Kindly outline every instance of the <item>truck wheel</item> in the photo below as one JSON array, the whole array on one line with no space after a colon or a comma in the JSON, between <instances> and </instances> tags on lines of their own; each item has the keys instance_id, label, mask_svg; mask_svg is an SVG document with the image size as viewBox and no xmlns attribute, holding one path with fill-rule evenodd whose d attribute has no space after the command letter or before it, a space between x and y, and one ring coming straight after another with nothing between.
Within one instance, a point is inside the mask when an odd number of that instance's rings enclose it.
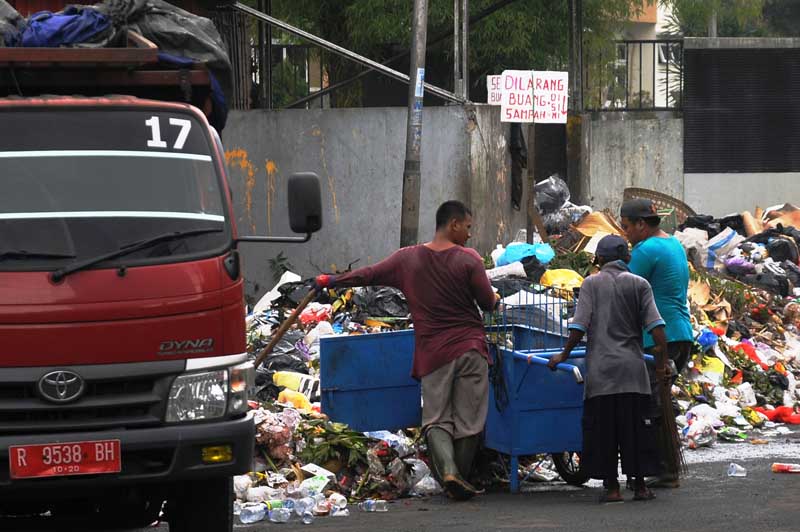
<instances>
[{"instance_id":1,"label":"truck wheel","mask_svg":"<svg viewBox=\"0 0 800 532\"><path fill-rule=\"evenodd\" d=\"M202 530L225 532L231 532L233 528L233 486L231 477L199 479L181 483L167 503L167 517L170 532L196 532Z\"/></svg>"},{"instance_id":2,"label":"truck wheel","mask_svg":"<svg viewBox=\"0 0 800 532\"><path fill-rule=\"evenodd\" d=\"M589 478L587 474L582 470L580 456L580 452L564 452L560 453L552 454L552 458L556 469L563 480L571 485L577 486L581 486L587 482Z\"/></svg>"}]
</instances>

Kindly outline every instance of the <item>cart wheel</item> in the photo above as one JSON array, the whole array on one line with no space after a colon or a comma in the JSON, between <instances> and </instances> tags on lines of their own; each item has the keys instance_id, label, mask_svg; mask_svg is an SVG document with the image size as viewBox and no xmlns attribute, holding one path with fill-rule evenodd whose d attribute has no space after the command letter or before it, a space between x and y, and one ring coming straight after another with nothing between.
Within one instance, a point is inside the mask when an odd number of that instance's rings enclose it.
<instances>
[{"instance_id":1,"label":"cart wheel","mask_svg":"<svg viewBox=\"0 0 800 532\"><path fill-rule=\"evenodd\" d=\"M581 469L580 452L566 452L552 454L553 461L556 469L564 481L571 485L577 486L581 486L587 482L589 478L587 474Z\"/></svg>"}]
</instances>

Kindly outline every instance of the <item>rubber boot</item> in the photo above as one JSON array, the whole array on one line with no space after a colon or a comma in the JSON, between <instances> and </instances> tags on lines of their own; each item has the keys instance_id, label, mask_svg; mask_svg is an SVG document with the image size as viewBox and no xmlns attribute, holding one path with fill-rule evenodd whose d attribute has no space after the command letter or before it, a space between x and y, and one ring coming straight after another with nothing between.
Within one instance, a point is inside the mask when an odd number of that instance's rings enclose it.
<instances>
[{"instance_id":1,"label":"rubber boot","mask_svg":"<svg viewBox=\"0 0 800 532\"><path fill-rule=\"evenodd\" d=\"M455 459L453 440L449 433L443 429L434 426L427 431L426 438L435 476L440 482L447 493L455 500L468 500L477 494L477 490L464 480L460 474Z\"/></svg>"},{"instance_id":2,"label":"rubber boot","mask_svg":"<svg viewBox=\"0 0 800 532\"><path fill-rule=\"evenodd\" d=\"M459 471L463 479L469 479L471 473L475 455L480 445L480 434L479 434L458 439L453 441L455 460Z\"/></svg>"}]
</instances>

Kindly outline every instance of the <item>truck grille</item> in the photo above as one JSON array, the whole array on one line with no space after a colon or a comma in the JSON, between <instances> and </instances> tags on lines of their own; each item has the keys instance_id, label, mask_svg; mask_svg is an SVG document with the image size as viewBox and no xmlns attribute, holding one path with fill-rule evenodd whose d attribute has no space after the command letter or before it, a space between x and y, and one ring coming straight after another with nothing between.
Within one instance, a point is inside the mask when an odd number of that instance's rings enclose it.
<instances>
[{"instance_id":1,"label":"truck grille","mask_svg":"<svg viewBox=\"0 0 800 532\"><path fill-rule=\"evenodd\" d=\"M28 368L26 372L33 378L9 382L0 382L0 433L51 432L146 426L162 423L169 388L177 372L171 363L168 374L157 370L156 362L146 368L154 371L141 372L141 366L131 375L125 375L134 364L111 365L105 366L106 376L96 369L104 366L92 366L92 371L84 372L80 366L73 369L85 378L85 389L80 398L75 401L64 404L57 404L40 397L37 384L39 378L49 370Z\"/></svg>"}]
</instances>

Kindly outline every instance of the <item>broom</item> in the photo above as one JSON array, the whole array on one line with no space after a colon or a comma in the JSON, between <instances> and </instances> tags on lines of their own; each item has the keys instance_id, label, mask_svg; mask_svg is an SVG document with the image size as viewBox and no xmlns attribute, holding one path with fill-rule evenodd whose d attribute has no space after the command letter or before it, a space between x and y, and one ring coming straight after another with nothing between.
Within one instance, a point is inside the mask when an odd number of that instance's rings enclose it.
<instances>
[{"instance_id":1,"label":"broom","mask_svg":"<svg viewBox=\"0 0 800 532\"><path fill-rule=\"evenodd\" d=\"M683 474L687 473L688 469L682 449L682 444L678 432L674 411L672 406L671 385L670 378L656 370L656 382L660 399L663 423L662 428L659 432L659 444L666 463L667 473L676 480Z\"/></svg>"},{"instance_id":2,"label":"broom","mask_svg":"<svg viewBox=\"0 0 800 532\"><path fill-rule=\"evenodd\" d=\"M293 325L306 306L314 300L317 294L316 290L312 288L305 297L294 310L280 326L267 345L255 359L254 365L257 369L263 361L272 351L285 334Z\"/></svg>"}]
</instances>

